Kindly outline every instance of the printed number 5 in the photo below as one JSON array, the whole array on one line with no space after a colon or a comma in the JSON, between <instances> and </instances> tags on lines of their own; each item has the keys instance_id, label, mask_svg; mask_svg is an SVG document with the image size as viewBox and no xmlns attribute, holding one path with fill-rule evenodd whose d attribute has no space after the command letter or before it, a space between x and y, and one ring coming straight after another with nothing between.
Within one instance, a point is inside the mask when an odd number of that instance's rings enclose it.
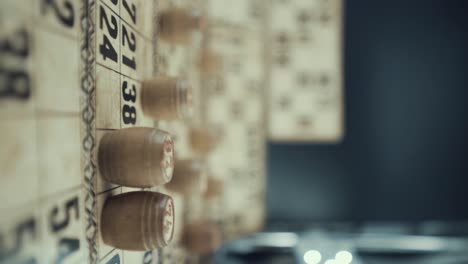
<instances>
[{"instance_id":1,"label":"printed number 5","mask_svg":"<svg viewBox=\"0 0 468 264\"><path fill-rule=\"evenodd\" d=\"M50 227L54 234L62 230L68 226L70 221L72 211L75 211L75 218L78 219L79 217L79 201L78 197L74 197L65 203L65 218L61 221L57 220L59 212L59 207L57 206L53 208L51 212L49 217ZM74 253L72 252L78 251L80 247L80 243L79 239L73 238L63 238L59 240L58 246L59 252L53 264L58 264L62 263L70 255Z\"/></svg>"},{"instance_id":2,"label":"printed number 5","mask_svg":"<svg viewBox=\"0 0 468 264\"><path fill-rule=\"evenodd\" d=\"M56 220L59 213L59 209L58 206L54 207L51 212L50 215L50 227L54 233L56 233L65 228L69 225L71 212L73 209L75 212L75 216L77 220L79 217L79 202L78 197L75 197L70 200L68 200L65 204L65 213L66 217L61 221Z\"/></svg>"}]
</instances>

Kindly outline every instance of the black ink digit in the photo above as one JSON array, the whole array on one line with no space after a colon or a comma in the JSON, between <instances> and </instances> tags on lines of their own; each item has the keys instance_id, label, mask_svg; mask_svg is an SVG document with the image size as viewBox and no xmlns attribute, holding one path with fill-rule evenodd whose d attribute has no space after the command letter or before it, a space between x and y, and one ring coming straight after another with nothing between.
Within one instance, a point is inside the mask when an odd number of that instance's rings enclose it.
<instances>
[{"instance_id":1,"label":"black ink digit","mask_svg":"<svg viewBox=\"0 0 468 264\"><path fill-rule=\"evenodd\" d=\"M59 207L57 206L53 208L49 216L49 220L50 228L54 233L56 233L62 230L68 226L70 221L72 211L75 211L75 218L79 220L79 201L78 197L74 197L66 202L65 205L65 218L61 221L57 220L59 212Z\"/></svg>"},{"instance_id":2,"label":"black ink digit","mask_svg":"<svg viewBox=\"0 0 468 264\"><path fill-rule=\"evenodd\" d=\"M128 88L128 82L126 81L124 81L122 85L122 89L123 97L125 101L136 102L136 88L135 84L132 84L131 88Z\"/></svg>"},{"instance_id":3,"label":"black ink digit","mask_svg":"<svg viewBox=\"0 0 468 264\"><path fill-rule=\"evenodd\" d=\"M145 253L143 257L143 264L151 264L153 262L153 258L152 251L149 251L145 252Z\"/></svg>"},{"instance_id":4,"label":"black ink digit","mask_svg":"<svg viewBox=\"0 0 468 264\"><path fill-rule=\"evenodd\" d=\"M122 63L135 70L136 70L136 66L135 57L132 57L132 59L128 58L127 56L123 55L122 58Z\"/></svg>"},{"instance_id":5,"label":"black ink digit","mask_svg":"<svg viewBox=\"0 0 468 264\"><path fill-rule=\"evenodd\" d=\"M111 259L106 262L106 264L120 264L120 257L117 253L117 255L113 256Z\"/></svg>"},{"instance_id":6,"label":"black ink digit","mask_svg":"<svg viewBox=\"0 0 468 264\"><path fill-rule=\"evenodd\" d=\"M123 0L123 5L126 10L129 14L134 24L136 24L136 8L134 4L132 3L130 8L129 3L128 5L127 0Z\"/></svg>"},{"instance_id":7,"label":"black ink digit","mask_svg":"<svg viewBox=\"0 0 468 264\"><path fill-rule=\"evenodd\" d=\"M28 33L25 29L21 29L16 32L12 34L12 36L0 42L0 53L9 53L11 54L22 58L26 58L29 54L29 37Z\"/></svg>"},{"instance_id":8,"label":"black ink digit","mask_svg":"<svg viewBox=\"0 0 468 264\"><path fill-rule=\"evenodd\" d=\"M122 45L125 46L127 42L128 43L130 50L134 52L136 49L136 40L135 36L133 32L130 32L130 36L125 26L123 24L122 27L122 32L123 30L122 37ZM130 58L124 55L122 55L122 63L135 70L136 70L136 64L135 57Z\"/></svg>"},{"instance_id":9,"label":"black ink digit","mask_svg":"<svg viewBox=\"0 0 468 264\"><path fill-rule=\"evenodd\" d=\"M122 111L122 117L125 124L135 124L136 122L136 111L135 107L124 104Z\"/></svg>"},{"instance_id":10,"label":"black ink digit","mask_svg":"<svg viewBox=\"0 0 468 264\"><path fill-rule=\"evenodd\" d=\"M99 50L105 61L108 58L115 62L117 62L118 58L117 57L117 53L109 39L104 35L103 43L99 45Z\"/></svg>"},{"instance_id":11,"label":"black ink digit","mask_svg":"<svg viewBox=\"0 0 468 264\"><path fill-rule=\"evenodd\" d=\"M64 263L64 260L75 252L79 250L80 246L80 242L79 239L71 238L73 239L67 238L63 238L61 239L60 239L58 247L59 247L58 251L59 253L54 262L54 264L59 264Z\"/></svg>"},{"instance_id":12,"label":"black ink digit","mask_svg":"<svg viewBox=\"0 0 468 264\"><path fill-rule=\"evenodd\" d=\"M102 5L100 8L100 28L103 29L105 24L110 36L114 39L116 39L118 34L117 20L112 14L111 17L110 23L107 17L107 13ZM99 51L103 57L104 61L108 58L115 62L117 62L118 58L117 57L117 53L108 37L105 35L103 35L103 43L99 45Z\"/></svg>"},{"instance_id":13,"label":"black ink digit","mask_svg":"<svg viewBox=\"0 0 468 264\"><path fill-rule=\"evenodd\" d=\"M8 260L18 255L23 247L24 242L23 238L28 232L35 241L36 238L36 222L34 218L30 218L16 226L14 236L15 236L13 245L15 245L10 249L5 248L4 240L4 236L0 235L0 263L8 263ZM29 260L35 261L33 258Z\"/></svg>"},{"instance_id":14,"label":"black ink digit","mask_svg":"<svg viewBox=\"0 0 468 264\"><path fill-rule=\"evenodd\" d=\"M111 23L110 25L109 21L107 17L107 14L103 6L100 6L100 28L103 29L103 25L104 23L105 22L107 30L112 38L115 39L117 38L118 30L117 24L117 20L112 14L111 17Z\"/></svg>"},{"instance_id":15,"label":"black ink digit","mask_svg":"<svg viewBox=\"0 0 468 264\"><path fill-rule=\"evenodd\" d=\"M64 10L61 11L58 5L55 0L43 0L42 3L41 7L41 11L43 15L46 14L48 7L52 8L58 18L65 26L69 27L73 27L75 19L74 10L74 8L72 4L69 0L64 0Z\"/></svg>"},{"instance_id":16,"label":"black ink digit","mask_svg":"<svg viewBox=\"0 0 468 264\"><path fill-rule=\"evenodd\" d=\"M132 32L130 32L130 38L128 32L125 26L122 23L122 45L125 46L127 42L129 42L128 43L130 50L134 52L136 49L136 41L135 34Z\"/></svg>"},{"instance_id":17,"label":"black ink digit","mask_svg":"<svg viewBox=\"0 0 468 264\"><path fill-rule=\"evenodd\" d=\"M0 69L0 98L4 98L11 97L23 100L27 100L30 96L30 77L26 72L22 71L10 70L6 70Z\"/></svg>"},{"instance_id":18,"label":"black ink digit","mask_svg":"<svg viewBox=\"0 0 468 264\"><path fill-rule=\"evenodd\" d=\"M5 98L10 97L25 100L29 98L31 93L30 84L30 78L28 74L25 70L7 69L0 68L0 98ZM22 59L26 59L29 54L29 37L28 32L24 29L20 29L3 40L0 41L0 56L4 54L16 57Z\"/></svg>"},{"instance_id":19,"label":"black ink digit","mask_svg":"<svg viewBox=\"0 0 468 264\"><path fill-rule=\"evenodd\" d=\"M63 208L64 212L64 216L62 220L58 220L59 210L59 206L55 206L51 211L49 217L49 227L53 233L57 233L64 229L69 225L72 218L73 218L72 213L74 210L75 219L79 219L79 197L73 197L65 202L65 204ZM55 259L54 264L58 264L63 263L66 258L75 252L79 250L80 246L79 239L75 238L60 238L58 245L58 254Z\"/></svg>"}]
</instances>

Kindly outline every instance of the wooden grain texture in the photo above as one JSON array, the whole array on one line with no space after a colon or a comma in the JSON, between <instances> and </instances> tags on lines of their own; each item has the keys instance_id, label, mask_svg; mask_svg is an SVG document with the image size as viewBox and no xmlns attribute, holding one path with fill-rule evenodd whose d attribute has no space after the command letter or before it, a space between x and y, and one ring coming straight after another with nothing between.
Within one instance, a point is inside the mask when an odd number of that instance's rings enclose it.
<instances>
[{"instance_id":1,"label":"wooden grain texture","mask_svg":"<svg viewBox=\"0 0 468 264\"><path fill-rule=\"evenodd\" d=\"M101 218L101 230L104 243L114 246L121 249L137 251L144 251L162 248L168 245L172 240L174 232L174 203L171 197L157 192L141 191L137 192L129 192L108 198L103 206Z\"/></svg>"},{"instance_id":2,"label":"wooden grain texture","mask_svg":"<svg viewBox=\"0 0 468 264\"><path fill-rule=\"evenodd\" d=\"M99 168L101 175L109 182L130 187L149 187L166 184L171 180L174 169L174 152L172 140L168 133L157 129L140 127L128 128L106 133L100 141L98 157Z\"/></svg>"}]
</instances>

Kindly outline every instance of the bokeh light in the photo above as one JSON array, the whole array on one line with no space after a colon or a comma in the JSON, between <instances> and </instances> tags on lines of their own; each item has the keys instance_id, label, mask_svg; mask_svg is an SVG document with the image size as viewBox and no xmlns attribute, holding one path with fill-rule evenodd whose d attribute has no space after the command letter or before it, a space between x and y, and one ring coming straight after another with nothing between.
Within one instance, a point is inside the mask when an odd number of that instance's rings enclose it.
<instances>
[{"instance_id":1,"label":"bokeh light","mask_svg":"<svg viewBox=\"0 0 468 264\"><path fill-rule=\"evenodd\" d=\"M320 252L316 250L308 250L304 255L304 261L308 264L317 264L321 261L322 257Z\"/></svg>"}]
</instances>

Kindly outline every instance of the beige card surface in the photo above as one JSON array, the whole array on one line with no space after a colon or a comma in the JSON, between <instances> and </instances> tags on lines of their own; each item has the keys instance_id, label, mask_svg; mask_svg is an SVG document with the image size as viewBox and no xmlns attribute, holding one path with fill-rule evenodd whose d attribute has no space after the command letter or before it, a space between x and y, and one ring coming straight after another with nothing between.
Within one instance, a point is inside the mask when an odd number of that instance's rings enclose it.
<instances>
[{"instance_id":1,"label":"beige card surface","mask_svg":"<svg viewBox=\"0 0 468 264\"><path fill-rule=\"evenodd\" d=\"M251 29L260 30L263 28L262 21L265 14L267 1L265 0L258 0L254 1L250 0L240 0L236 1L222 0L206 0L207 6L207 11L210 15L210 21L219 25L227 25L239 27L247 30Z\"/></svg>"},{"instance_id":2,"label":"beige card surface","mask_svg":"<svg viewBox=\"0 0 468 264\"><path fill-rule=\"evenodd\" d=\"M80 90L79 18L82 8L80 1L8 1L1 2L0 17L0 41L2 48L0 52L0 118L2 122L2 149L0 153L0 170L2 201L0 208L0 221L2 242L0 246L0 263L79 263L87 260L87 246L84 230L84 198L82 190L81 157L80 114L79 102Z\"/></svg>"},{"instance_id":3,"label":"beige card surface","mask_svg":"<svg viewBox=\"0 0 468 264\"><path fill-rule=\"evenodd\" d=\"M261 205L260 210L264 207L263 195L265 186L265 145L264 100L263 96L265 75L262 49L263 41L261 32L254 27L246 29L226 24L219 24L215 23L210 29L211 40L209 46L221 57L222 65L218 74L205 79L203 97L205 101L203 112L205 122L221 129L222 137L220 144L208 160L213 176L224 180L225 188L222 204L223 225L226 237L231 239L260 229L264 219L263 215L252 221L240 221L240 219L248 218L251 213L249 209L252 202L251 197L255 196L260 199L254 203Z\"/></svg>"},{"instance_id":4,"label":"beige card surface","mask_svg":"<svg viewBox=\"0 0 468 264\"><path fill-rule=\"evenodd\" d=\"M292 1L281 1L273 0L271 7L269 37L269 66L268 117L268 135L270 140L278 141L340 142L344 135L342 57L342 0L323 1L319 0L307 1L296 0Z\"/></svg>"}]
</instances>

